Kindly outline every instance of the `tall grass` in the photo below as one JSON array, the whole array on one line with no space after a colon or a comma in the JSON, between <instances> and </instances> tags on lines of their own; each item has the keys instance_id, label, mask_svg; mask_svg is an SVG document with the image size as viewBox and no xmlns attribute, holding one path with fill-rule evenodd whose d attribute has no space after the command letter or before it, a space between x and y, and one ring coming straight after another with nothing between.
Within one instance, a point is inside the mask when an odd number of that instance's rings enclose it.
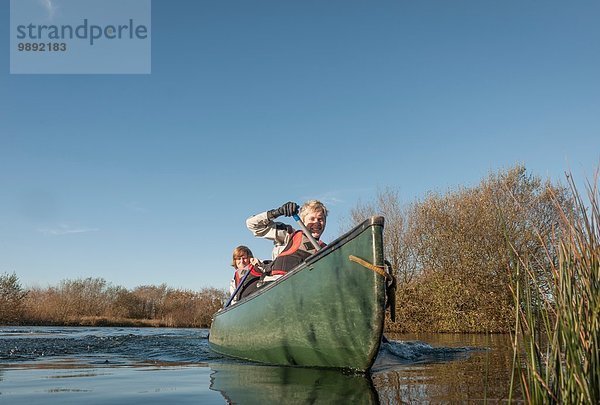
<instances>
[{"instance_id":1,"label":"tall grass","mask_svg":"<svg viewBox=\"0 0 600 405\"><path fill-rule=\"evenodd\" d=\"M569 183L572 193L572 200L569 209L562 205L561 211L562 229L554 242L556 249L546 249L556 253L555 257L550 257L550 288L543 288L539 281L540 265L529 261L527 257L518 257L517 273L513 279L512 290L515 303L515 320L513 378L511 382L511 395L518 378L523 396L528 403L545 404L600 404L600 227L598 180L597 175L594 183L587 185L587 205L570 176Z\"/></svg>"}]
</instances>

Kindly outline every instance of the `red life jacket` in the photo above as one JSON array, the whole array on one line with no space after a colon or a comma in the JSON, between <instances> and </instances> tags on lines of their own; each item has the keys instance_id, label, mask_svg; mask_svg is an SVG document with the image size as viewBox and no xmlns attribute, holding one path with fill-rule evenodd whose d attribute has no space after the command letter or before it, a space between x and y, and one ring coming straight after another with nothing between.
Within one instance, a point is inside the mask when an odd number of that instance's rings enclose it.
<instances>
[{"instance_id":1,"label":"red life jacket","mask_svg":"<svg viewBox=\"0 0 600 405\"><path fill-rule=\"evenodd\" d=\"M256 278L260 278L262 274L257 270L256 270L252 264L250 264L246 267L248 267L250 271L250 274L246 280L248 281L251 279ZM237 269L236 268L234 275L235 283L235 287L237 288L238 287L240 282L243 277Z\"/></svg>"},{"instance_id":2,"label":"red life jacket","mask_svg":"<svg viewBox=\"0 0 600 405\"><path fill-rule=\"evenodd\" d=\"M271 275L281 275L285 274L297 266L317 251L302 231L296 231L284 249L275 259L270 265ZM322 247L326 246L323 242L318 241Z\"/></svg>"}]
</instances>

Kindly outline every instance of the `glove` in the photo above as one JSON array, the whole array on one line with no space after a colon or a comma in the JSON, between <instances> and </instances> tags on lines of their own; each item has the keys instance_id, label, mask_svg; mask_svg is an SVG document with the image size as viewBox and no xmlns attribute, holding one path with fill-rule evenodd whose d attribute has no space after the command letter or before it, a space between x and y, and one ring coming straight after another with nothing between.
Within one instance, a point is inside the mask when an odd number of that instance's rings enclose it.
<instances>
[{"instance_id":1,"label":"glove","mask_svg":"<svg viewBox=\"0 0 600 405\"><path fill-rule=\"evenodd\" d=\"M276 209L270 210L268 213L270 218L273 219L283 215L289 217L293 215L298 212L299 207L298 206L295 202L287 202L280 207Z\"/></svg>"}]
</instances>

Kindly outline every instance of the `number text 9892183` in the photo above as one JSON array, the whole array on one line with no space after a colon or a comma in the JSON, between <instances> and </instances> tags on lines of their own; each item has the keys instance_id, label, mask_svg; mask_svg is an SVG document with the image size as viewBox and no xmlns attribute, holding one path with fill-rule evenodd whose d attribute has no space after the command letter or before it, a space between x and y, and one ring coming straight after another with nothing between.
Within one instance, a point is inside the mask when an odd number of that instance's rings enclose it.
<instances>
[{"instance_id":1,"label":"number text 9892183","mask_svg":"<svg viewBox=\"0 0 600 405\"><path fill-rule=\"evenodd\" d=\"M67 51L67 43L55 43L51 42L43 43L37 43L17 43L17 50L20 52L63 52Z\"/></svg>"}]
</instances>

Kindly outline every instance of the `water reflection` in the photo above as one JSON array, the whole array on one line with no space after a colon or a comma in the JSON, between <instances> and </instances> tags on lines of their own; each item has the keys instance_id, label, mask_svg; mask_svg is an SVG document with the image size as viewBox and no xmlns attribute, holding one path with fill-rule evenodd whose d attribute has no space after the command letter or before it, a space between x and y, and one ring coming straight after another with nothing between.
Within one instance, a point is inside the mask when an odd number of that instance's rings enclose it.
<instances>
[{"instance_id":1,"label":"water reflection","mask_svg":"<svg viewBox=\"0 0 600 405\"><path fill-rule=\"evenodd\" d=\"M448 335L392 335L389 343L383 344L377 359L369 375L350 375L334 370L291 368L239 363L211 364L211 390L220 392L228 403L375 403L388 404L490 402L501 402L507 400L512 357L509 338L502 335ZM514 398L521 398L517 391Z\"/></svg>"},{"instance_id":2,"label":"water reflection","mask_svg":"<svg viewBox=\"0 0 600 405\"><path fill-rule=\"evenodd\" d=\"M507 400L512 357L508 337L501 335L449 335L400 335L389 345L384 345L374 366L371 378L381 404L418 403L430 403L501 402ZM520 394L516 392L514 398L520 398Z\"/></svg>"},{"instance_id":3,"label":"water reflection","mask_svg":"<svg viewBox=\"0 0 600 405\"><path fill-rule=\"evenodd\" d=\"M369 376L349 375L333 370L286 368L238 362L211 352L206 338L208 330L186 329L81 328L23 327L0 330L0 404L63 403L69 389L68 399L73 403L111 403L144 402L166 403L165 394L176 403L186 402L220 404L228 401L239 403L273 402L318 403L443 403L502 402L508 398L513 354L509 336L501 335L435 334L403 335L385 334L391 341L383 345ZM517 391L512 399L520 400L523 396Z\"/></svg>"},{"instance_id":4,"label":"water reflection","mask_svg":"<svg viewBox=\"0 0 600 405\"><path fill-rule=\"evenodd\" d=\"M345 373L337 370L268 366L264 365L230 364L211 364L211 379L210 390L219 391L228 403L256 404L273 403L343 403L374 404L378 403L377 395L368 376Z\"/></svg>"}]
</instances>

